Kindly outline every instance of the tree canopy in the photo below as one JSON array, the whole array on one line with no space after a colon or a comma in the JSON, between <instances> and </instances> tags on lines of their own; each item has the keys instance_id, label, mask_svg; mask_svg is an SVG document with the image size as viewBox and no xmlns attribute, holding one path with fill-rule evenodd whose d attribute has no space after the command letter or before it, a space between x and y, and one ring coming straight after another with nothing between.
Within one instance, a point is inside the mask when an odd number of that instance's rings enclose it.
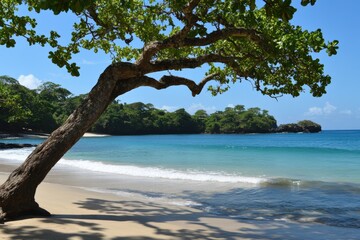
<instances>
[{"instance_id":1,"label":"tree canopy","mask_svg":"<svg viewBox=\"0 0 360 240\"><path fill-rule=\"evenodd\" d=\"M221 93L227 90L232 82L250 81L257 90L266 95L274 97L284 94L296 96L307 88L315 96L320 96L326 92L325 88L330 82L330 77L323 73L324 67L314 54L326 50L329 55L336 54L338 41L325 42L320 29L313 31L304 30L299 26L292 25L290 21L296 11L290 0L268 0L263 2L252 0L227 0L223 1L209 0L175 1L135 0L131 1L99 0L95 1L73 0L60 1L40 0L5 0L0 2L0 44L9 47L15 47L17 37L24 37L30 45L37 44L50 46L49 58L60 67L65 67L74 77L79 75L79 67L72 60L72 56L85 49L96 52L101 51L109 54L114 62L128 61L141 66L142 76L153 72L203 67L208 69L203 78L196 84L191 80L172 74L164 75L159 82L147 76L145 85L157 88L163 88L173 85L187 85L194 95L198 94L207 82L213 79L217 82L209 87L213 94ZM55 15L64 12L77 15L77 20L73 25L72 36L67 45L55 28L46 35L38 34L36 30L37 24L36 19L30 16L34 11L40 14L44 11L52 11ZM18 16L18 10L20 6L28 9L29 15ZM315 4L315 0L302 0L301 5Z\"/></svg>"}]
</instances>

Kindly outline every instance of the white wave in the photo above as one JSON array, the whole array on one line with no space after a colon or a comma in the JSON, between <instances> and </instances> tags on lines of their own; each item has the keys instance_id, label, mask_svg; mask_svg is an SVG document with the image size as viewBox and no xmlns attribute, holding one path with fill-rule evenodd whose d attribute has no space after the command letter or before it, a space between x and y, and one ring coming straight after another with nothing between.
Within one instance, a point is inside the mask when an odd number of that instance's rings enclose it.
<instances>
[{"instance_id":1,"label":"white wave","mask_svg":"<svg viewBox=\"0 0 360 240\"><path fill-rule=\"evenodd\" d=\"M18 162L20 161L24 161L31 153L34 149L34 147L32 147L30 148L12 149L1 150L0 153L0 157L1 159L14 160Z\"/></svg>"},{"instance_id":2,"label":"white wave","mask_svg":"<svg viewBox=\"0 0 360 240\"><path fill-rule=\"evenodd\" d=\"M57 166L63 166L74 167L85 170L96 172L117 174L138 177L160 178L164 179L185 180L207 182L237 183L259 184L268 180L264 178L252 177L248 177L236 175L232 175L224 173L212 172L186 171L182 171L173 169L169 169L152 167L142 167L127 165L106 164L98 161L80 160L73 160L61 159ZM12 149L0 151L0 158L3 159L20 161L24 161L34 148L25 148L21 149Z\"/></svg>"},{"instance_id":3,"label":"white wave","mask_svg":"<svg viewBox=\"0 0 360 240\"><path fill-rule=\"evenodd\" d=\"M62 159L61 164L91 171L106 173L111 173L138 177L161 178L165 179L184 180L210 182L238 183L243 183L258 184L267 180L263 178L251 177L247 177L235 175L229 175L220 173L208 172L186 171L181 171L172 169L168 169L152 167L142 167L127 165L117 165L107 164L100 162L84 160L68 160Z\"/></svg>"}]
</instances>

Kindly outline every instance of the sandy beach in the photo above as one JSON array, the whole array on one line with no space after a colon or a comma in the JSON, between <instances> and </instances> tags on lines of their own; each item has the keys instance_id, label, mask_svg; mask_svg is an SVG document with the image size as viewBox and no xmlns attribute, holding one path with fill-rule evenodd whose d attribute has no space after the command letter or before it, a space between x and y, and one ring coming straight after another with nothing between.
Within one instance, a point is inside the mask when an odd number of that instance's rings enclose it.
<instances>
[{"instance_id":1,"label":"sandy beach","mask_svg":"<svg viewBox=\"0 0 360 240\"><path fill-rule=\"evenodd\" d=\"M257 220L258 221L244 221L212 215L190 207L163 203L149 199L139 198L134 195L115 195L90 191L80 187L82 181L86 181L86 176L78 177L73 173L68 173L63 170L55 170L50 175L47 182L42 183L38 189L36 197L38 203L52 213L51 218L31 218L8 222L0 227L0 239L129 239L268 239L357 239L358 229L347 229L327 226L319 224L303 224L278 221L274 222ZM8 174L16 166L1 165L0 181L4 182ZM66 185L60 184L61 179L66 179ZM73 186L68 185L73 182Z\"/></svg>"},{"instance_id":2,"label":"sandy beach","mask_svg":"<svg viewBox=\"0 0 360 240\"><path fill-rule=\"evenodd\" d=\"M106 134L102 134L94 133L87 132L82 136L85 137L106 137L111 135Z\"/></svg>"}]
</instances>

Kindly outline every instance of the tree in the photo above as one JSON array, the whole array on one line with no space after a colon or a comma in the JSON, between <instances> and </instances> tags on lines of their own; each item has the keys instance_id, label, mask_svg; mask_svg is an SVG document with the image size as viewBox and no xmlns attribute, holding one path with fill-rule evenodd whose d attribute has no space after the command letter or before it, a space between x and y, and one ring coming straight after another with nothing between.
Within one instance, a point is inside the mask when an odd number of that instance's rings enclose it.
<instances>
[{"instance_id":1,"label":"tree","mask_svg":"<svg viewBox=\"0 0 360 240\"><path fill-rule=\"evenodd\" d=\"M192 133L196 132L196 124L194 120L189 113L186 112L184 108L181 108L172 113L171 113L173 129L172 128L171 132L179 134Z\"/></svg>"},{"instance_id":2,"label":"tree","mask_svg":"<svg viewBox=\"0 0 360 240\"><path fill-rule=\"evenodd\" d=\"M237 105L234 107L228 107L223 111L218 111L212 114L206 119L205 126L205 132L208 133L266 133L273 131L277 126L275 118L271 115L269 115L268 111L257 108L250 108L246 110L243 105Z\"/></svg>"},{"instance_id":3,"label":"tree","mask_svg":"<svg viewBox=\"0 0 360 240\"><path fill-rule=\"evenodd\" d=\"M241 116L240 124L241 126L242 132L249 133L266 133L276 128L277 124L275 119L273 116L269 115L267 110L262 111L258 108L251 108L244 112Z\"/></svg>"},{"instance_id":4,"label":"tree","mask_svg":"<svg viewBox=\"0 0 360 240\"><path fill-rule=\"evenodd\" d=\"M33 99L33 93L24 87L19 84L17 80L7 76L0 76L0 120L1 118L0 126L3 126L7 128L16 129L17 127L17 123L21 122L23 123L28 121L32 115L32 111L29 109L28 102L31 102L30 99Z\"/></svg>"},{"instance_id":5,"label":"tree","mask_svg":"<svg viewBox=\"0 0 360 240\"><path fill-rule=\"evenodd\" d=\"M209 116L206 121L206 125L205 130L206 133L212 133L212 134L216 133L220 133L220 123L219 123L222 117L222 113L221 111L217 111Z\"/></svg>"},{"instance_id":6,"label":"tree","mask_svg":"<svg viewBox=\"0 0 360 240\"><path fill-rule=\"evenodd\" d=\"M65 99L66 100L60 103L61 104L56 104L58 107L53 115L57 125L60 126L68 117L80 104L86 96L86 94L80 94L82 95L74 96L70 96Z\"/></svg>"},{"instance_id":7,"label":"tree","mask_svg":"<svg viewBox=\"0 0 360 240\"><path fill-rule=\"evenodd\" d=\"M221 120L219 121L221 128L220 126L220 131L223 133L235 133L236 131L237 125L238 127L237 115L234 110L234 109L230 107L226 107L224 112L222 112L221 116Z\"/></svg>"},{"instance_id":8,"label":"tree","mask_svg":"<svg viewBox=\"0 0 360 240\"><path fill-rule=\"evenodd\" d=\"M205 124L208 117L209 117L206 111L204 110L197 110L193 116L194 122L195 120L197 127L197 131L195 131L199 133L203 133L205 132L206 124Z\"/></svg>"},{"instance_id":9,"label":"tree","mask_svg":"<svg viewBox=\"0 0 360 240\"><path fill-rule=\"evenodd\" d=\"M64 88L60 88L62 87L58 84L57 84L50 82L46 82L44 83L38 87L37 91L39 92L40 98L51 102L58 103L65 101L71 94L71 92Z\"/></svg>"},{"instance_id":10,"label":"tree","mask_svg":"<svg viewBox=\"0 0 360 240\"><path fill-rule=\"evenodd\" d=\"M48 99L43 97L42 92L38 94L33 90L31 90L19 84L18 80L5 76L0 76L0 120L1 118L0 126L7 130L20 131L24 129L28 129L48 132L54 130L56 126L55 120L52 114L56 108L58 110L58 102L50 98ZM50 86L52 83L48 83Z\"/></svg>"},{"instance_id":11,"label":"tree","mask_svg":"<svg viewBox=\"0 0 360 240\"><path fill-rule=\"evenodd\" d=\"M205 85L211 81L216 83L208 88L214 95L226 91L230 84L244 80L251 81L255 88L263 94L274 97L284 94L297 96L306 88L316 97L326 93L325 88L330 82L330 77L323 72L324 66L313 55L324 50L330 55L336 54L338 41L325 43L321 30L311 32L289 23L296 9L290 0L268 0L261 2L254 0L226 0L222 1L206 0L115 1L99 0L95 1L73 0L60 1L44 0L2 0L0 4L0 44L9 47L14 47L18 37L24 37L30 45L38 44L51 47L49 58L60 67L65 67L74 77L79 75L79 67L72 61L72 56L83 50L103 51L111 55L113 61L99 77L98 81L81 104L51 136L34 150L22 165L14 171L0 188L1 219L5 220L27 214L50 215L47 211L39 207L34 196L37 187L56 163L81 137L94 123L114 99L118 96L139 87L144 86L160 89L181 85L188 87L193 96L199 95ZM55 29L47 35L37 34L36 19L30 17L34 11L40 15L44 10L51 10L55 15L64 12L77 15L68 45L62 45L65 41ZM175 71L183 69L194 69L208 65L208 70L202 79L190 79L177 75ZM28 8L31 14L18 13L17 9L20 5ZM165 74L159 79L155 79L148 74L159 72ZM302 5L314 4L316 0L301 0Z\"/></svg>"},{"instance_id":12,"label":"tree","mask_svg":"<svg viewBox=\"0 0 360 240\"><path fill-rule=\"evenodd\" d=\"M318 124L312 121L308 120L304 120L300 121L296 124L303 128L304 131L307 132L313 133L316 132L320 132L321 130L321 126Z\"/></svg>"}]
</instances>

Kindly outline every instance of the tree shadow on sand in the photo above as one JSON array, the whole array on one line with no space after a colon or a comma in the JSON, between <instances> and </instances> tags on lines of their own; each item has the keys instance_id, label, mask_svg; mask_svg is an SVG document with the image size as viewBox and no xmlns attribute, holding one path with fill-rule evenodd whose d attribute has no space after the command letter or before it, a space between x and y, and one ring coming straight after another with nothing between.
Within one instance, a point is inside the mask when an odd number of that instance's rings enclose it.
<instances>
[{"instance_id":1,"label":"tree shadow on sand","mask_svg":"<svg viewBox=\"0 0 360 240\"><path fill-rule=\"evenodd\" d=\"M132 201L115 201L96 198L87 198L86 200L73 203L82 209L89 210L89 214L57 214L49 218L39 219L41 223L53 225L52 229L42 229L36 226L24 226L20 227L8 226L3 226L0 232L12 237L9 239L48 239L50 235L52 239L108 239L104 234L103 221L109 221L119 224L119 229L115 230L119 232L119 237L112 238L111 240L129 239L132 240L144 240L159 239L149 237L142 233L133 233L132 236L123 236L121 226L121 222L131 222L138 224L154 233L162 239L227 239L231 240L240 239L310 239L328 240L333 239L344 239L353 240L358 239L356 232L360 233L359 229L353 229L346 233L337 232L342 229L319 225L294 224L277 222L261 221L254 222L232 219L233 220L225 219L220 216L211 216L203 212L191 210L187 208L174 207L170 205L152 202ZM71 226L71 232L64 233L60 228L64 226ZM176 222L181 224L176 224L177 228L168 228L166 224L170 224ZM232 224L231 227L226 224Z\"/></svg>"},{"instance_id":2,"label":"tree shadow on sand","mask_svg":"<svg viewBox=\"0 0 360 240\"><path fill-rule=\"evenodd\" d=\"M27 239L31 240L50 239L83 239L90 240L103 239L103 235L101 233L87 232L78 232L75 228L74 232L66 233L59 231L51 229L41 229L36 226L26 226L16 227L2 226L2 229L0 229L1 234L0 239L24 240ZM72 224L76 224L83 225L85 222L71 220ZM3 238L4 234L5 235L10 238ZM64 222L69 222L68 220ZM65 223L60 223L63 224Z\"/></svg>"},{"instance_id":3,"label":"tree shadow on sand","mask_svg":"<svg viewBox=\"0 0 360 240\"><path fill-rule=\"evenodd\" d=\"M98 211L101 214L89 215L57 215L56 217L63 219L82 219L91 220L95 219L109 221L117 221L121 222L126 221L130 221L135 222L147 228L152 229L155 233L163 238L174 239L194 239L198 238L203 239L237 239L238 235L237 232L226 231L218 227L205 224L201 222L201 218L205 217L203 213L182 209L174 208L170 205L164 205L151 202L129 201L112 201L100 199L90 198L83 201L76 203L81 208ZM162 224L170 223L174 221L181 221L196 226L194 230L182 229L170 230L165 227L161 227ZM118 237L113 239L157 239L143 236L139 232L139 236L133 237Z\"/></svg>"}]
</instances>

